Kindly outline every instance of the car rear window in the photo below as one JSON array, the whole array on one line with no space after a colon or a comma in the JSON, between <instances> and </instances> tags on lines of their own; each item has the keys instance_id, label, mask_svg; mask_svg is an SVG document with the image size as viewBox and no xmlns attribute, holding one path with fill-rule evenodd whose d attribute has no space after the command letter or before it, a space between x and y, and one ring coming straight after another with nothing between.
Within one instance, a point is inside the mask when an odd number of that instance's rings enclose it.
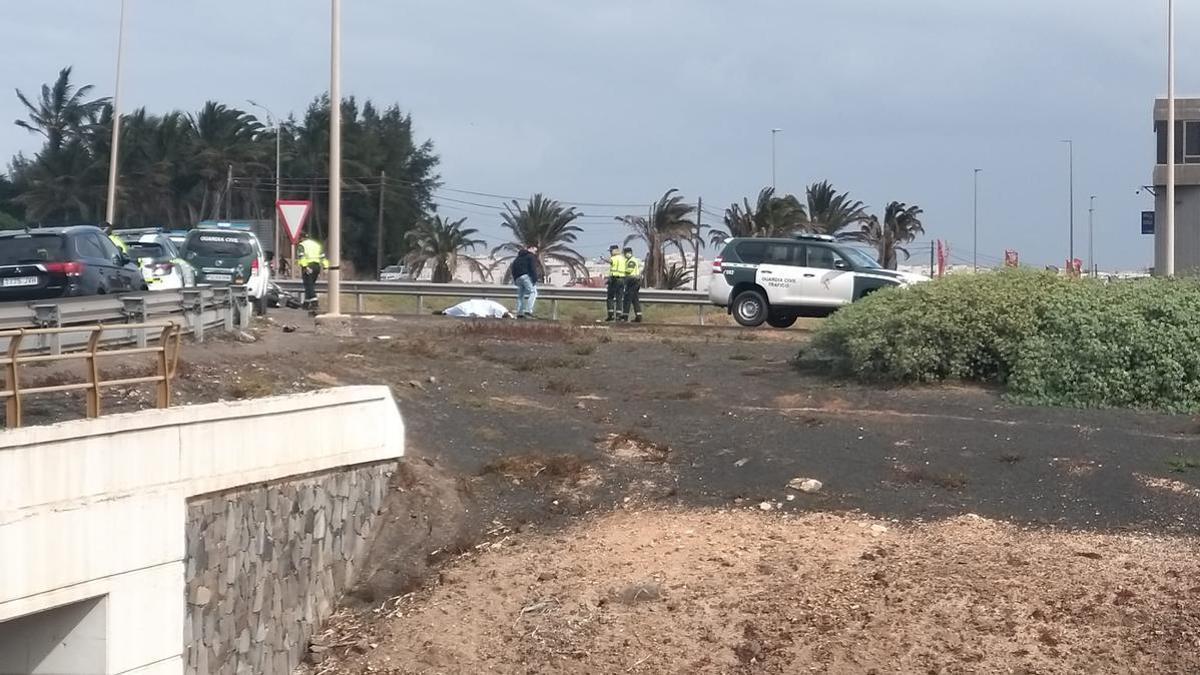
<instances>
[{"instance_id":1,"label":"car rear window","mask_svg":"<svg viewBox=\"0 0 1200 675\"><path fill-rule=\"evenodd\" d=\"M165 257L166 253L164 247L158 243L142 243L140 242L128 245L129 251L129 256L134 259L147 258L160 258Z\"/></svg>"},{"instance_id":2,"label":"car rear window","mask_svg":"<svg viewBox=\"0 0 1200 675\"><path fill-rule=\"evenodd\" d=\"M0 265L11 265L25 263L52 262L64 260L64 241L62 236L57 234L22 234L9 237L0 238Z\"/></svg>"},{"instance_id":3,"label":"car rear window","mask_svg":"<svg viewBox=\"0 0 1200 675\"><path fill-rule=\"evenodd\" d=\"M189 256L219 257L240 258L254 255L254 250L249 240L242 236L217 232L213 233L205 233L195 232L190 234L186 242L185 247Z\"/></svg>"}]
</instances>

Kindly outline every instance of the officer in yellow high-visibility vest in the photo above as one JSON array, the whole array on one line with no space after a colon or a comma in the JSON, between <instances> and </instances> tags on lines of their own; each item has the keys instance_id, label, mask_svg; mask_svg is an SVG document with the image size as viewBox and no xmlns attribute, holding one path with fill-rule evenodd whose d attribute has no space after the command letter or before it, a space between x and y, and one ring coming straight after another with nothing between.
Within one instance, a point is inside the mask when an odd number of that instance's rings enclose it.
<instances>
[{"instance_id":1,"label":"officer in yellow high-visibility vest","mask_svg":"<svg viewBox=\"0 0 1200 675\"><path fill-rule=\"evenodd\" d=\"M115 234L114 229L111 223L105 222L100 225L109 239L121 252L128 254L128 247L121 237Z\"/></svg>"},{"instance_id":2,"label":"officer in yellow high-visibility vest","mask_svg":"<svg viewBox=\"0 0 1200 675\"><path fill-rule=\"evenodd\" d=\"M311 311L315 311L317 307L316 281L321 271L329 268L329 263L321 244L311 237L307 237L299 243L297 250L297 263L301 270L304 293L302 307Z\"/></svg>"},{"instance_id":3,"label":"officer in yellow high-visibility vest","mask_svg":"<svg viewBox=\"0 0 1200 675\"><path fill-rule=\"evenodd\" d=\"M607 313L606 322L616 321L623 307L625 289L626 267L626 257L622 254L620 246L614 244L609 248L610 260L610 268L607 281Z\"/></svg>"},{"instance_id":4,"label":"officer in yellow high-visibility vest","mask_svg":"<svg viewBox=\"0 0 1200 675\"><path fill-rule=\"evenodd\" d=\"M642 283L643 268L641 260L635 257L631 247L625 247L623 251L626 263L626 272L623 310L621 314L621 320L628 321L630 317L630 310L632 306L634 314L633 322L639 323L643 321L642 312L642 306L640 300L640 290Z\"/></svg>"}]
</instances>

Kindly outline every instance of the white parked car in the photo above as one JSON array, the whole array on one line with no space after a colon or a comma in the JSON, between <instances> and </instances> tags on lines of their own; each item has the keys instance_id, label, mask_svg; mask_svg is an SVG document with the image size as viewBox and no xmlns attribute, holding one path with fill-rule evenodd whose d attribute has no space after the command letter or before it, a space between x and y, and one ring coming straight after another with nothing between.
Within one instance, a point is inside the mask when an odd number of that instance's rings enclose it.
<instances>
[{"instance_id":1,"label":"white parked car","mask_svg":"<svg viewBox=\"0 0 1200 675\"><path fill-rule=\"evenodd\" d=\"M174 290L194 286L196 282L196 273L192 265L185 261L175 244L166 234L152 232L142 233L117 231L116 234L122 238L128 248L128 255L139 267L150 291L165 290Z\"/></svg>"},{"instance_id":2,"label":"white parked car","mask_svg":"<svg viewBox=\"0 0 1200 675\"><path fill-rule=\"evenodd\" d=\"M883 269L870 256L827 235L802 234L790 239L762 238L736 238L728 241L721 255L714 259L709 293L712 303L728 309L738 323L744 326L758 326L765 322L776 328L789 328L800 316L813 317L826 316L840 307L860 299L881 288L904 286L929 280L922 275Z\"/></svg>"}]
</instances>

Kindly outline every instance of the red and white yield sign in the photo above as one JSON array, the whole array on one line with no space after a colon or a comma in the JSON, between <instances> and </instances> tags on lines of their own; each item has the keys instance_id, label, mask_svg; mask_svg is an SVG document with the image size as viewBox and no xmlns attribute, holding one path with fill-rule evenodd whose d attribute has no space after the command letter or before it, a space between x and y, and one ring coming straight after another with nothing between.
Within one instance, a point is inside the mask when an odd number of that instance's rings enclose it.
<instances>
[{"instance_id":1,"label":"red and white yield sign","mask_svg":"<svg viewBox=\"0 0 1200 675\"><path fill-rule=\"evenodd\" d=\"M312 206L311 201L303 200L279 200L277 204L277 210L293 245L298 243Z\"/></svg>"}]
</instances>

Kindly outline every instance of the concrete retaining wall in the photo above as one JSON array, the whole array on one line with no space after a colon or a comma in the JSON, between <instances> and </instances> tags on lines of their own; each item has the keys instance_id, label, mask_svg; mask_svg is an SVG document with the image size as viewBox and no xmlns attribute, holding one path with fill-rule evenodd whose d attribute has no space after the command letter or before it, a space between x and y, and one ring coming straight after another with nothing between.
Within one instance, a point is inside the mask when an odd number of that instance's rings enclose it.
<instances>
[{"instance_id":1,"label":"concrete retaining wall","mask_svg":"<svg viewBox=\"0 0 1200 675\"><path fill-rule=\"evenodd\" d=\"M387 387L350 387L294 396L143 412L0 432L0 622L93 598L106 598L106 664L93 664L87 673L180 673L184 672L185 567L188 500L196 496L350 467L394 461L403 454L403 422Z\"/></svg>"}]
</instances>

